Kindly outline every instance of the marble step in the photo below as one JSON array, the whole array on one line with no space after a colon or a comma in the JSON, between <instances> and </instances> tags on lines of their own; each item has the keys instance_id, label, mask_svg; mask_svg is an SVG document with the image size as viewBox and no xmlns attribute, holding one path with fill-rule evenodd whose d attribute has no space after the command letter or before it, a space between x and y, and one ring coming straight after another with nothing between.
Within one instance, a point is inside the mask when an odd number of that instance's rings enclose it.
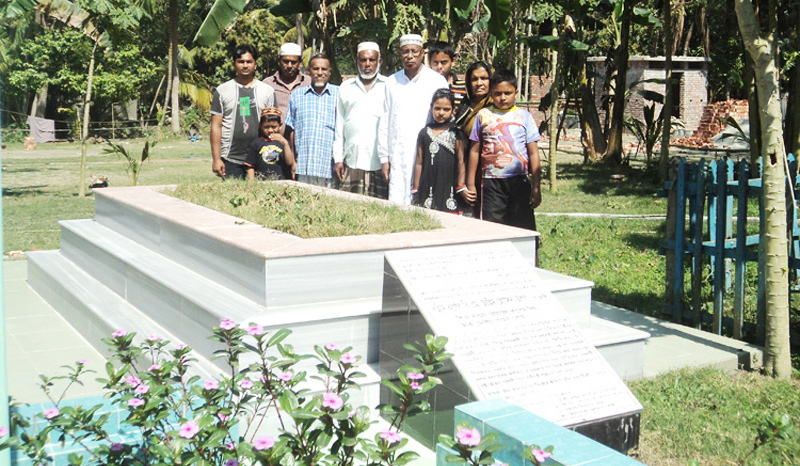
<instances>
[{"instance_id":1,"label":"marble step","mask_svg":"<svg viewBox=\"0 0 800 466\"><path fill-rule=\"evenodd\" d=\"M46 301L101 354L108 354L109 348L101 339L110 337L115 330L122 329L138 333L134 342L139 343L148 335L158 335L171 342L169 348L185 342L169 330L144 314L66 258L58 251L34 251L27 254L28 260L28 281L31 287ZM196 352L192 355L199 360L194 366L194 373L203 377L209 377L219 373L220 369L209 360L208 356Z\"/></svg>"},{"instance_id":2,"label":"marble step","mask_svg":"<svg viewBox=\"0 0 800 466\"><path fill-rule=\"evenodd\" d=\"M591 294L594 283L593 282L546 270L539 268L533 268L541 281L542 286L550 291L573 319L580 324L584 320L590 316L591 310Z\"/></svg>"},{"instance_id":3,"label":"marble step","mask_svg":"<svg viewBox=\"0 0 800 466\"><path fill-rule=\"evenodd\" d=\"M210 355L214 344L205 339L212 327L217 325L220 319L229 318L242 323L253 322L264 326L267 332L287 328L294 332L295 346L301 352L313 352L313 345L335 342L341 346L350 346L368 362L377 361L377 336L374 330L380 310L379 298L342 301L323 301L312 306L285 306L268 309L211 280L192 271L129 239L90 220L62 221L62 252L64 256L130 303L167 327L174 328L177 335L193 347Z\"/></svg>"},{"instance_id":4,"label":"marble step","mask_svg":"<svg viewBox=\"0 0 800 466\"><path fill-rule=\"evenodd\" d=\"M266 261L263 256L238 244L224 241L209 232L217 232L228 229L246 233L243 242L249 237L271 231L229 215L175 199L150 190L140 190L129 193L138 195L137 203L131 204L125 193L97 191L95 199L95 222L171 260L179 263L214 282L222 285L257 303L264 303L266 294ZM189 225L174 219L182 216L194 218L193 224ZM146 204L158 205L158 208L147 208ZM289 235L273 232L276 237Z\"/></svg>"},{"instance_id":5,"label":"marble step","mask_svg":"<svg viewBox=\"0 0 800 466\"><path fill-rule=\"evenodd\" d=\"M588 340L598 351L614 370L621 379L628 381L635 380L644 377L644 348L646 340L650 337L649 333L609 321L592 315L578 323Z\"/></svg>"},{"instance_id":6,"label":"marble step","mask_svg":"<svg viewBox=\"0 0 800 466\"><path fill-rule=\"evenodd\" d=\"M35 251L28 254L28 279L32 288L55 309L94 347L102 354L108 354L108 346L100 340L110 337L111 333L121 328L137 334L134 342L139 343L148 335L158 334L170 342L169 349L182 343L189 344L130 304L66 258L58 251ZM377 372L377 364L369 364L363 357L356 369L366 376L357 380L361 389L351 391L351 404L365 405L373 409L379 402L380 379ZM191 355L198 361L192 364L190 375L197 375L203 378L220 378L221 370L226 372L230 369L211 360L211 355L195 351ZM347 347L346 339L339 340L333 337L345 337L343 333L315 342L321 345L331 340ZM322 392L318 383L309 383L303 387L308 388L312 394ZM293 334L284 341L296 346L297 340ZM204 340L210 332L206 331L201 336ZM220 349L219 343L214 343L216 349ZM303 367L306 371L312 367Z\"/></svg>"}]
</instances>

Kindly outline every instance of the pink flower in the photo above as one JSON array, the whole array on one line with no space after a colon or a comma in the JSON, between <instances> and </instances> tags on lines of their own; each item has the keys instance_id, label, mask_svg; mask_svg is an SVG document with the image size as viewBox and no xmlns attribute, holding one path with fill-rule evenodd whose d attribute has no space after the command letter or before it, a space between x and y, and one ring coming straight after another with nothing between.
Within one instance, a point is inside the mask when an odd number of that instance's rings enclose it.
<instances>
[{"instance_id":1,"label":"pink flower","mask_svg":"<svg viewBox=\"0 0 800 466\"><path fill-rule=\"evenodd\" d=\"M77 361L77 365L78 364L83 366L88 364L90 362L86 359L81 359Z\"/></svg>"},{"instance_id":2,"label":"pink flower","mask_svg":"<svg viewBox=\"0 0 800 466\"><path fill-rule=\"evenodd\" d=\"M0 437L4 437L8 435L9 433L9 428L4 426L0 427Z\"/></svg>"},{"instance_id":3,"label":"pink flower","mask_svg":"<svg viewBox=\"0 0 800 466\"><path fill-rule=\"evenodd\" d=\"M164 340L162 339L164 338L159 335L153 334L146 336L146 340L154 342Z\"/></svg>"},{"instance_id":4,"label":"pink flower","mask_svg":"<svg viewBox=\"0 0 800 466\"><path fill-rule=\"evenodd\" d=\"M252 336L260 336L264 334L264 331L263 326L259 325L252 325L247 328L247 330L248 334Z\"/></svg>"},{"instance_id":5,"label":"pink flower","mask_svg":"<svg viewBox=\"0 0 800 466\"><path fill-rule=\"evenodd\" d=\"M158 371L163 367L159 364L154 364L149 367L148 371L153 372Z\"/></svg>"},{"instance_id":6,"label":"pink flower","mask_svg":"<svg viewBox=\"0 0 800 466\"><path fill-rule=\"evenodd\" d=\"M179 431L179 436L186 439L190 439L194 437L200 430L199 425L194 421L187 421L180 426Z\"/></svg>"},{"instance_id":7,"label":"pink flower","mask_svg":"<svg viewBox=\"0 0 800 466\"><path fill-rule=\"evenodd\" d=\"M134 393L138 395L143 395L149 392L150 387L149 385L141 384L135 388Z\"/></svg>"},{"instance_id":8,"label":"pink flower","mask_svg":"<svg viewBox=\"0 0 800 466\"><path fill-rule=\"evenodd\" d=\"M425 378L424 374L412 372L410 372L407 374L407 378L411 380L420 380Z\"/></svg>"},{"instance_id":9,"label":"pink flower","mask_svg":"<svg viewBox=\"0 0 800 466\"><path fill-rule=\"evenodd\" d=\"M537 462L541 463L551 456L551 453L544 450L539 449L535 449L531 451L532 455Z\"/></svg>"},{"instance_id":10,"label":"pink flower","mask_svg":"<svg viewBox=\"0 0 800 466\"><path fill-rule=\"evenodd\" d=\"M229 450L235 450L235 443L231 442L230 443L224 444L224 447Z\"/></svg>"},{"instance_id":11,"label":"pink flower","mask_svg":"<svg viewBox=\"0 0 800 466\"><path fill-rule=\"evenodd\" d=\"M238 466L239 464L238 460L233 458L225 461L224 466Z\"/></svg>"},{"instance_id":12,"label":"pink flower","mask_svg":"<svg viewBox=\"0 0 800 466\"><path fill-rule=\"evenodd\" d=\"M327 392L323 394L323 401L322 406L329 409L333 410L337 410L341 408L344 403L342 399L338 394L331 392Z\"/></svg>"},{"instance_id":13,"label":"pink flower","mask_svg":"<svg viewBox=\"0 0 800 466\"><path fill-rule=\"evenodd\" d=\"M421 385L417 382L411 382L410 384L410 388L414 391L419 390L420 386Z\"/></svg>"},{"instance_id":14,"label":"pink flower","mask_svg":"<svg viewBox=\"0 0 800 466\"><path fill-rule=\"evenodd\" d=\"M59 415L60 411L56 408L48 408L43 411L43 415L44 415L46 419L52 419Z\"/></svg>"},{"instance_id":15,"label":"pink flower","mask_svg":"<svg viewBox=\"0 0 800 466\"><path fill-rule=\"evenodd\" d=\"M259 381L263 383L266 383L267 381L266 377L263 374L259 376Z\"/></svg>"},{"instance_id":16,"label":"pink flower","mask_svg":"<svg viewBox=\"0 0 800 466\"><path fill-rule=\"evenodd\" d=\"M254 383L250 380L245 378L240 381L240 387L245 390L252 388L253 384Z\"/></svg>"},{"instance_id":17,"label":"pink flower","mask_svg":"<svg viewBox=\"0 0 800 466\"><path fill-rule=\"evenodd\" d=\"M256 450L261 451L267 449L269 449L273 447L275 443L275 439L270 436L262 436L255 439L253 443L253 446Z\"/></svg>"},{"instance_id":18,"label":"pink flower","mask_svg":"<svg viewBox=\"0 0 800 466\"><path fill-rule=\"evenodd\" d=\"M400 441L402 438L400 434L396 432L389 430L385 430L379 434L379 437L384 440L390 445Z\"/></svg>"},{"instance_id":19,"label":"pink flower","mask_svg":"<svg viewBox=\"0 0 800 466\"><path fill-rule=\"evenodd\" d=\"M219 382L215 379L207 379L203 384L203 388L206 390L215 390L219 388Z\"/></svg>"},{"instance_id":20,"label":"pink flower","mask_svg":"<svg viewBox=\"0 0 800 466\"><path fill-rule=\"evenodd\" d=\"M231 319L222 319L219 324L219 328L226 331L231 330L236 327L236 322Z\"/></svg>"},{"instance_id":21,"label":"pink flower","mask_svg":"<svg viewBox=\"0 0 800 466\"><path fill-rule=\"evenodd\" d=\"M141 379L136 376L132 375L129 375L124 381L129 384L133 387L137 387L138 386L142 383Z\"/></svg>"},{"instance_id":22,"label":"pink flower","mask_svg":"<svg viewBox=\"0 0 800 466\"><path fill-rule=\"evenodd\" d=\"M227 415L222 413L218 413L217 416L219 420L223 422L227 421L227 420L231 417Z\"/></svg>"},{"instance_id":23,"label":"pink flower","mask_svg":"<svg viewBox=\"0 0 800 466\"><path fill-rule=\"evenodd\" d=\"M145 400L144 400L140 398L132 398L127 402L128 406L136 408L137 407L143 406L145 404Z\"/></svg>"},{"instance_id":24,"label":"pink flower","mask_svg":"<svg viewBox=\"0 0 800 466\"><path fill-rule=\"evenodd\" d=\"M339 349L340 347L340 346L334 343L329 343L324 347L330 351L334 351Z\"/></svg>"},{"instance_id":25,"label":"pink flower","mask_svg":"<svg viewBox=\"0 0 800 466\"><path fill-rule=\"evenodd\" d=\"M114 451L121 451L124 449L124 445L122 443L112 442L111 445L111 450Z\"/></svg>"},{"instance_id":26,"label":"pink flower","mask_svg":"<svg viewBox=\"0 0 800 466\"><path fill-rule=\"evenodd\" d=\"M481 437L479 431L475 428L470 429L459 427L457 430L456 436L460 444L467 446L476 446L480 443Z\"/></svg>"},{"instance_id":27,"label":"pink flower","mask_svg":"<svg viewBox=\"0 0 800 466\"><path fill-rule=\"evenodd\" d=\"M291 371L286 371L279 374L278 375L278 379L284 382L288 382L292 380L294 373Z\"/></svg>"},{"instance_id":28,"label":"pink flower","mask_svg":"<svg viewBox=\"0 0 800 466\"><path fill-rule=\"evenodd\" d=\"M340 359L341 363L345 364L349 364L351 365L355 363L357 359L356 356L349 352L341 355Z\"/></svg>"},{"instance_id":29,"label":"pink flower","mask_svg":"<svg viewBox=\"0 0 800 466\"><path fill-rule=\"evenodd\" d=\"M116 338L125 336L127 334L127 330L125 329L118 329L112 333L112 337Z\"/></svg>"},{"instance_id":30,"label":"pink flower","mask_svg":"<svg viewBox=\"0 0 800 466\"><path fill-rule=\"evenodd\" d=\"M179 343L181 344L177 344L176 347L179 350L183 350L189 347L185 344L183 343Z\"/></svg>"}]
</instances>

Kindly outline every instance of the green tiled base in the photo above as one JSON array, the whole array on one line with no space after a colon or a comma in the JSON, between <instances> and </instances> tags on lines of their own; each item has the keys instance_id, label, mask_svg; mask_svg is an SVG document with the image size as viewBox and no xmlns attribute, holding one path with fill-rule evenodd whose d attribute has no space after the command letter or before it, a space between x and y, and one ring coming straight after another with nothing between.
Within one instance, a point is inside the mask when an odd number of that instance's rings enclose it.
<instances>
[{"instance_id":1,"label":"green tiled base","mask_svg":"<svg viewBox=\"0 0 800 466\"><path fill-rule=\"evenodd\" d=\"M128 410L115 405L109 400L101 396L90 397L68 400L63 400L60 404L60 408L77 406L92 407L101 405L100 409L96 412L96 416L111 413L104 427L109 434L111 441L116 443L131 444L138 443L141 439L138 428L127 426L124 422L128 415ZM53 460L53 466L65 466L69 464L68 456L73 453L86 454L85 447L68 442L61 444L58 440L57 433L52 432L49 444L44 447ZM15 407L11 409L30 421L34 428L46 422L42 419L35 417L46 409L54 407L53 403L41 403ZM15 466L32 466L34 462L19 450L11 449L11 463ZM91 448L98 445L99 441L84 440L84 444ZM174 419L176 429L178 419Z\"/></svg>"},{"instance_id":2,"label":"green tiled base","mask_svg":"<svg viewBox=\"0 0 800 466\"><path fill-rule=\"evenodd\" d=\"M554 446L553 456L544 464L549 465L576 466L630 466L642 464L616 451L571 430L564 428L533 414L502 399L496 399L465 404L455 407L455 424L464 421L478 429L482 436L491 432L498 433L498 442L505 447L493 455L496 459L511 466L531 466L530 462L522 459L521 452L531 445L537 445L543 448L550 445ZM437 449L437 466L446 466L445 456L450 453L446 447L439 445Z\"/></svg>"}]
</instances>

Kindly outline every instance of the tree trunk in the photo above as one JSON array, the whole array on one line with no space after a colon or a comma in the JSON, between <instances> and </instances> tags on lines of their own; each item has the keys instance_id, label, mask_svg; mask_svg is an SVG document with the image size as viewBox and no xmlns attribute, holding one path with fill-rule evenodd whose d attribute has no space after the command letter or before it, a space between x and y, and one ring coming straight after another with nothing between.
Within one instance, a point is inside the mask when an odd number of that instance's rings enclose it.
<instances>
[{"instance_id":1,"label":"tree trunk","mask_svg":"<svg viewBox=\"0 0 800 466\"><path fill-rule=\"evenodd\" d=\"M586 69L588 65L584 58L580 76L580 100L579 113L581 125L581 138L584 154L584 164L591 160L597 160L605 151L605 140L602 132L602 128L596 106L593 84L588 78Z\"/></svg>"},{"instance_id":2,"label":"tree trunk","mask_svg":"<svg viewBox=\"0 0 800 466\"><path fill-rule=\"evenodd\" d=\"M304 47L303 26L303 20L302 13L298 13L296 16L296 42L299 46L302 52Z\"/></svg>"},{"instance_id":3,"label":"tree trunk","mask_svg":"<svg viewBox=\"0 0 800 466\"><path fill-rule=\"evenodd\" d=\"M46 110L49 84L45 83L42 88L38 91L34 97L30 112L30 115L36 117L44 118L46 114Z\"/></svg>"},{"instance_id":4,"label":"tree trunk","mask_svg":"<svg viewBox=\"0 0 800 466\"><path fill-rule=\"evenodd\" d=\"M95 65L95 58L98 45L96 41L93 46L89 65L87 83L87 87L84 99L84 112L82 129L81 134L81 155L80 166L79 197L85 197L86 193L86 169L88 134L92 93L93 77Z\"/></svg>"},{"instance_id":5,"label":"tree trunk","mask_svg":"<svg viewBox=\"0 0 800 466\"><path fill-rule=\"evenodd\" d=\"M621 20L621 34L620 43L616 53L616 69L615 92L613 98L613 107L607 147L604 156L604 160L615 165L621 165L623 158L623 125L625 101L626 79L628 67L628 50L633 4L633 0L625 0Z\"/></svg>"},{"instance_id":6,"label":"tree trunk","mask_svg":"<svg viewBox=\"0 0 800 466\"><path fill-rule=\"evenodd\" d=\"M664 26L665 64L665 92L663 112L663 131L661 141L661 148L659 162L659 177L662 182L666 181L668 177L669 165L669 148L671 132L671 122L674 97L671 84L672 80L672 56L673 52L672 47L672 30L671 26L672 20L670 0L664 0L663 8Z\"/></svg>"},{"instance_id":7,"label":"tree trunk","mask_svg":"<svg viewBox=\"0 0 800 466\"><path fill-rule=\"evenodd\" d=\"M550 89L551 100L550 113L550 117L548 133L549 138L548 159L548 174L551 192L557 192L556 177L557 179L557 154L558 132L558 114L561 73L562 67L559 60L563 60L564 40L562 35L558 43L558 51L552 51L552 81ZM557 28L554 27L552 33L555 38L559 36Z\"/></svg>"},{"instance_id":8,"label":"tree trunk","mask_svg":"<svg viewBox=\"0 0 800 466\"><path fill-rule=\"evenodd\" d=\"M761 153L761 138L762 132L756 129L761 128L761 121L759 101L759 97L757 92L756 81L754 73L754 65L752 60L745 50L744 82L747 90L748 100L748 113L750 125L750 154L751 164L755 165Z\"/></svg>"},{"instance_id":9,"label":"tree trunk","mask_svg":"<svg viewBox=\"0 0 800 466\"><path fill-rule=\"evenodd\" d=\"M785 127L785 143L787 152L791 153L798 157L800 150L800 67L796 64L791 72L787 105ZM795 37L800 38L800 23L797 21Z\"/></svg>"},{"instance_id":10,"label":"tree trunk","mask_svg":"<svg viewBox=\"0 0 800 466\"><path fill-rule=\"evenodd\" d=\"M785 160L785 150L783 145L782 116L779 88L779 68L777 60L777 9L775 0L768 0L768 15L769 26L765 35L759 29L752 0L735 0L734 4L740 31L745 47L753 61L761 120L763 171L763 184L765 233L761 238L765 250L766 338L764 352L764 371L776 378L789 379L791 375L791 365L789 329L788 242L787 238Z\"/></svg>"},{"instance_id":11,"label":"tree trunk","mask_svg":"<svg viewBox=\"0 0 800 466\"><path fill-rule=\"evenodd\" d=\"M675 22L673 30L672 43L672 51L677 50L678 48L684 33L685 21L685 4L683 0L678 0L674 6L675 9L673 18Z\"/></svg>"},{"instance_id":12,"label":"tree trunk","mask_svg":"<svg viewBox=\"0 0 800 466\"><path fill-rule=\"evenodd\" d=\"M169 38L170 46L170 62L172 81L171 88L171 99L172 129L174 133L180 132L180 105L179 101L180 91L180 78L178 70L178 19L179 13L178 0L170 0L169 6L170 24Z\"/></svg>"}]
</instances>

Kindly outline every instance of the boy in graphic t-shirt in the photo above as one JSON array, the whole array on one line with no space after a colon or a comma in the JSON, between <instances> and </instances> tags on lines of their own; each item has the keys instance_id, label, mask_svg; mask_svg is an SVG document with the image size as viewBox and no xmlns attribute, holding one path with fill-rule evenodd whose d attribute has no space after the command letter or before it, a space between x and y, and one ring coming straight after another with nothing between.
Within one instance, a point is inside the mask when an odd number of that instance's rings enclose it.
<instances>
[{"instance_id":1,"label":"boy in graphic t-shirt","mask_svg":"<svg viewBox=\"0 0 800 466\"><path fill-rule=\"evenodd\" d=\"M252 180L256 178L263 179L291 179L294 173L295 161L291 146L280 132L281 122L281 111L273 106L262 110L259 125L259 138L253 140L249 147L245 161L245 165L248 179Z\"/></svg>"},{"instance_id":2,"label":"boy in graphic t-shirt","mask_svg":"<svg viewBox=\"0 0 800 466\"><path fill-rule=\"evenodd\" d=\"M479 215L481 219L532 230L536 229L533 209L541 203L540 181L541 167L537 142L541 137L531 114L527 110L516 108L517 80L512 72L501 69L490 77L490 95L493 105L478 112L470 138L471 142L467 175L467 198L476 196L475 178L479 165L482 173L482 185Z\"/></svg>"}]
</instances>

